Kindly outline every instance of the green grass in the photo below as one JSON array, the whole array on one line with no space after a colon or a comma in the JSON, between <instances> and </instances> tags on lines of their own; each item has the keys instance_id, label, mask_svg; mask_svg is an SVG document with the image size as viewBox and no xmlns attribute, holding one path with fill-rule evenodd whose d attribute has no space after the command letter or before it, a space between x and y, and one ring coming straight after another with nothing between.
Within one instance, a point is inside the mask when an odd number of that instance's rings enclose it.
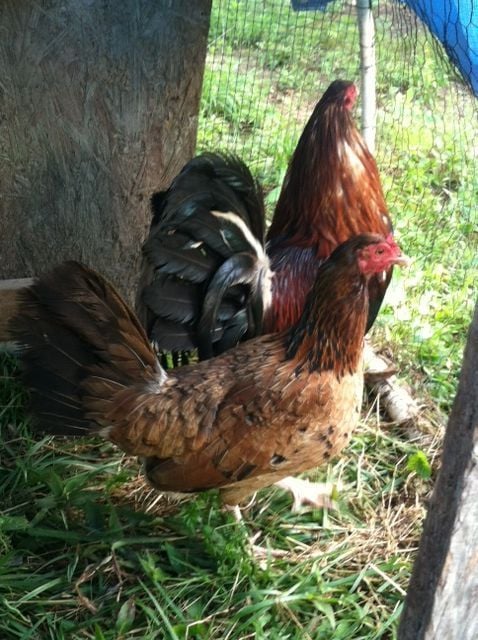
<instances>
[{"instance_id":1,"label":"green grass","mask_svg":"<svg viewBox=\"0 0 478 640\"><path fill-rule=\"evenodd\" d=\"M311 474L312 478L338 485L338 510L291 514L289 497L277 489L263 490L245 511L245 527L221 511L215 494L172 505L145 486L136 461L119 454L113 447L92 439L75 443L31 436L25 417L23 392L15 380L15 366L6 356L0 360L0 496L0 627L2 640L132 639L291 640L357 640L394 639L424 512L424 502L434 482L442 433L440 411L447 411L452 400L477 280L477 177L471 161L474 143L462 133L477 119L474 104L457 90L451 73L435 57L433 48L419 35L416 64L411 64L412 40L400 36L401 53L390 39L390 13L382 10L377 22L379 127L377 155L388 200L402 243L416 261L408 273L397 274L373 336L391 351L403 377L427 406L423 430L413 436L383 422L376 404L369 405L351 444L339 459ZM332 3L326 13L290 14L285 0L216 2L211 25L210 48L201 109L198 149L227 148L242 153L265 185L271 210L297 136L318 97L333 77L358 78L357 43L353 15L343 2ZM260 530L259 544L272 551L263 561L253 560L247 552L247 535Z\"/></svg>"},{"instance_id":2,"label":"green grass","mask_svg":"<svg viewBox=\"0 0 478 640\"><path fill-rule=\"evenodd\" d=\"M422 479L406 464L417 448L400 434L381 429L373 416L363 423L351 447L336 465L327 466L314 475L340 486L337 512L290 513L290 498L279 490L264 490L247 510L245 527L220 511L214 493L173 507L146 488L134 460L121 456L113 447L91 440L74 444L60 440L31 438L24 417L22 392L15 380L13 363L3 359L0 392L3 449L0 461L0 491L3 499L0 520L0 624L3 639L142 638L265 638L364 639L392 638L409 573L409 558L418 534L422 514L421 497L430 489L430 481ZM284 556L257 561L248 554L247 535L261 530L260 545L283 552Z\"/></svg>"}]
</instances>

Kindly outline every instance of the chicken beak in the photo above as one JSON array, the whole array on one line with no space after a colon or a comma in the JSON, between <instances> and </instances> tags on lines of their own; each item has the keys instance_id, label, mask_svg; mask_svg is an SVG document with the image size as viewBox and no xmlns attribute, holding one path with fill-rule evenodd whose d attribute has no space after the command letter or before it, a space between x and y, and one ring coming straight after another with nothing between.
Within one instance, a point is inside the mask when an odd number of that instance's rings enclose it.
<instances>
[{"instance_id":1,"label":"chicken beak","mask_svg":"<svg viewBox=\"0 0 478 640\"><path fill-rule=\"evenodd\" d=\"M393 264L397 266L403 267L407 267L411 265L412 261L413 260L404 254L400 254L402 255L396 256L393 260Z\"/></svg>"}]
</instances>

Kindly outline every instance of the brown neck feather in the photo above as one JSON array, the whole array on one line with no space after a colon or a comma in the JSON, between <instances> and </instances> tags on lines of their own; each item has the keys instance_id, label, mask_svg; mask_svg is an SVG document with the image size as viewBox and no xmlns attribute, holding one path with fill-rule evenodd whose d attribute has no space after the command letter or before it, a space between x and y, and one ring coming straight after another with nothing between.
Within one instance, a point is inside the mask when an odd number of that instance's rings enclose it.
<instances>
[{"instance_id":1,"label":"brown neck feather","mask_svg":"<svg viewBox=\"0 0 478 640\"><path fill-rule=\"evenodd\" d=\"M302 318L288 333L286 339L287 357L296 361L296 372L300 373L305 367L309 372L332 370L339 379L346 374L356 372L363 350L363 342L368 312L368 294L367 279L359 272L357 267L337 267L332 264L325 263L320 269L316 283L308 297Z\"/></svg>"},{"instance_id":2,"label":"brown neck feather","mask_svg":"<svg viewBox=\"0 0 478 640\"><path fill-rule=\"evenodd\" d=\"M386 234L390 231L389 223L383 220L383 214L388 214L375 161L357 130L350 111L337 101L323 105L319 102L304 130L291 160L268 234L268 239L283 237L287 243L302 246L316 246L319 257L325 257L339 244L356 234L367 232Z\"/></svg>"}]
</instances>

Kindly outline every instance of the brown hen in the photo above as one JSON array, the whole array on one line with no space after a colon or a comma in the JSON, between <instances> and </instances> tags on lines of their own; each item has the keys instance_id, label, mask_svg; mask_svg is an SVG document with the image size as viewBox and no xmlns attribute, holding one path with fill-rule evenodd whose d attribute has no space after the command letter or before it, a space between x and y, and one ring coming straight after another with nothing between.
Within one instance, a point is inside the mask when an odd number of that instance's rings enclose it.
<instances>
[{"instance_id":1,"label":"brown hen","mask_svg":"<svg viewBox=\"0 0 478 640\"><path fill-rule=\"evenodd\" d=\"M362 395L362 350L368 311L368 282L371 277L405 261L397 245L389 238L368 234L358 236L341 245L319 269L316 282L308 297L302 317L289 331L252 339L218 357L168 372L163 370L137 318L111 286L96 273L74 262L62 264L22 293L19 309L10 329L20 344L24 380L31 393L31 407L37 427L46 432L74 436L96 432L118 445L123 451L143 458L147 478L158 490L193 493L219 487L224 504L235 505L252 493L293 473L305 471L336 455L348 441L358 421Z\"/></svg>"}]
</instances>

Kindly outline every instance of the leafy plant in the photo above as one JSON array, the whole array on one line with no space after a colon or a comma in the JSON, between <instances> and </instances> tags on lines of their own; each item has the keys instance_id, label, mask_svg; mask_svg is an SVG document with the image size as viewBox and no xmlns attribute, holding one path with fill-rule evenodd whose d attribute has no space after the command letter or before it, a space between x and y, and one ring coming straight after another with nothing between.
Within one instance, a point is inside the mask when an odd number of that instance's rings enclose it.
<instances>
[{"instance_id":1,"label":"leafy plant","mask_svg":"<svg viewBox=\"0 0 478 640\"><path fill-rule=\"evenodd\" d=\"M407 461L407 470L416 474L423 479L428 480L431 476L432 471L431 466L424 452L420 450L413 453L415 454L410 455Z\"/></svg>"}]
</instances>

